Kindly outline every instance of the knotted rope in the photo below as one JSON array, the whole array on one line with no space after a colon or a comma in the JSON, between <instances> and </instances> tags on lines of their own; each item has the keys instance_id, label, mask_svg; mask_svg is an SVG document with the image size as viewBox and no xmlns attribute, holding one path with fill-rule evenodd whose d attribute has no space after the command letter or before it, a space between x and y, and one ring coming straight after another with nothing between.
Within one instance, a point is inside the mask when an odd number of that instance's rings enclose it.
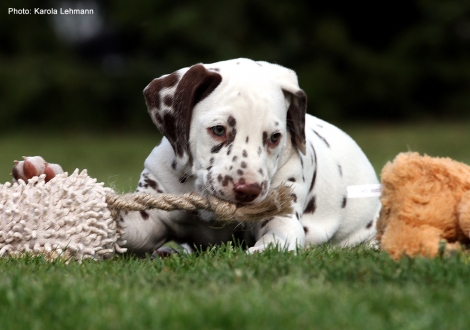
<instances>
[{"instance_id":1,"label":"knotted rope","mask_svg":"<svg viewBox=\"0 0 470 330\"><path fill-rule=\"evenodd\" d=\"M180 195L164 194L155 195L140 193L125 194L121 195L113 193L107 193L106 200L109 208L114 210L141 211L151 209L159 209L167 211L180 210L194 211L199 210L213 211L218 221L241 222L257 221L274 216L283 216L292 214L291 197L290 187L282 186L271 191L265 199L260 203L248 205L240 205L219 199L212 196L206 197L201 196L195 193L189 193Z\"/></svg>"}]
</instances>

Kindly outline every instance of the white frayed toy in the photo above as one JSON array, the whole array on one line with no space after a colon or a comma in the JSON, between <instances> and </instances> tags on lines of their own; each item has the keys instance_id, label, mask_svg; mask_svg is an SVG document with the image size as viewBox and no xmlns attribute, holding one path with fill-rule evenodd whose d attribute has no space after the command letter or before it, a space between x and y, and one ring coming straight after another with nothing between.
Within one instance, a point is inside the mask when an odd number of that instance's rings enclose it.
<instances>
[{"instance_id":1,"label":"white frayed toy","mask_svg":"<svg viewBox=\"0 0 470 330\"><path fill-rule=\"evenodd\" d=\"M234 204L211 197L207 198L194 194L174 195L164 194L152 195L139 193L120 195L89 177L85 169L80 174L77 169L69 176L57 165L47 163L40 157L25 157L24 161L16 163L13 169L14 183L6 183L0 186L0 256L20 256L26 253L45 255L48 259L62 258L80 260L89 258L99 260L110 258L117 252L121 253L126 251L123 237L125 230L119 221L115 220L121 210L134 211L157 208L169 211L178 209L193 210L203 209L212 211L220 221L255 221L276 215L286 215L292 213L290 190L285 186L273 191L262 203L238 207Z\"/></svg>"},{"instance_id":2,"label":"white frayed toy","mask_svg":"<svg viewBox=\"0 0 470 330\"><path fill-rule=\"evenodd\" d=\"M0 185L0 256L21 254L27 252L38 254L44 253L53 258L60 256L68 257L72 256L76 259L92 258L99 259L111 257L115 251L122 252L119 242L119 238L122 234L122 230L114 220L111 211L107 208L106 197L113 190L96 183L96 179L90 178L85 170L80 173L76 170L70 177L65 173L58 175L46 183L45 174L31 178L26 184L22 179L17 183Z\"/></svg>"}]
</instances>

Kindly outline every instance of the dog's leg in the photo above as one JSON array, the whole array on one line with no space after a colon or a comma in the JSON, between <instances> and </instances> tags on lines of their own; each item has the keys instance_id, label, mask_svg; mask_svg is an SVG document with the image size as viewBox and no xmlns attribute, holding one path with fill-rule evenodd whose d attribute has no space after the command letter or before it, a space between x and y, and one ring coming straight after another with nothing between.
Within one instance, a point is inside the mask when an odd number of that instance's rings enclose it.
<instances>
[{"instance_id":1,"label":"dog's leg","mask_svg":"<svg viewBox=\"0 0 470 330\"><path fill-rule=\"evenodd\" d=\"M333 239L333 243L342 247L354 246L363 243L373 248L378 249L379 247L379 242L376 237L377 231L377 223L381 206L381 204L377 204L375 214L364 226L357 228L357 230L350 234L345 238L340 240L335 240L335 236Z\"/></svg>"},{"instance_id":2,"label":"dog's leg","mask_svg":"<svg viewBox=\"0 0 470 330\"><path fill-rule=\"evenodd\" d=\"M249 248L248 252L250 253L263 251L270 246L281 250L294 251L298 248L303 248L305 244L305 236L303 228L299 220L295 217L276 217L262 221L257 230L256 239L257 241L253 247Z\"/></svg>"},{"instance_id":3,"label":"dog's leg","mask_svg":"<svg viewBox=\"0 0 470 330\"><path fill-rule=\"evenodd\" d=\"M168 216L168 212L160 210L147 210L145 211L131 211L133 212L122 211L118 220L123 222L125 227L125 232L122 239L126 241L124 245L129 251L138 254L150 253L167 243L170 230L163 220L164 218ZM136 192L154 194L164 193L162 185L158 181L146 168L141 175Z\"/></svg>"},{"instance_id":4,"label":"dog's leg","mask_svg":"<svg viewBox=\"0 0 470 330\"><path fill-rule=\"evenodd\" d=\"M124 212L122 211L119 221L123 221L125 228L125 232L122 238L125 242L124 247L126 247L129 251L137 254L150 253L167 242L168 230L164 223L158 220L158 215L153 214L159 211Z\"/></svg>"},{"instance_id":5,"label":"dog's leg","mask_svg":"<svg viewBox=\"0 0 470 330\"><path fill-rule=\"evenodd\" d=\"M461 229L466 237L470 237L470 191L467 191L467 192L463 194L459 204L458 206L458 210L459 224Z\"/></svg>"},{"instance_id":6,"label":"dog's leg","mask_svg":"<svg viewBox=\"0 0 470 330\"><path fill-rule=\"evenodd\" d=\"M340 220L338 217L326 216L323 217L317 214L304 214L303 221L303 225L306 237L306 241L308 245L318 245L329 241L337 231L340 225Z\"/></svg>"}]
</instances>

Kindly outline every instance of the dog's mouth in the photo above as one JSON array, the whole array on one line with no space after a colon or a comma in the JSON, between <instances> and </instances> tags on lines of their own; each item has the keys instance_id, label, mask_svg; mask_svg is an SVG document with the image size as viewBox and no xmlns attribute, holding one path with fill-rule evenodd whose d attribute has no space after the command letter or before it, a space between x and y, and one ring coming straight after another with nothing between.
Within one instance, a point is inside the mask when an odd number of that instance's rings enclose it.
<instances>
[{"instance_id":1,"label":"dog's mouth","mask_svg":"<svg viewBox=\"0 0 470 330\"><path fill-rule=\"evenodd\" d=\"M211 170L198 177L196 181L196 190L203 195L207 196L210 195L229 202L241 205L255 204L264 200L269 189L269 184L267 180L263 180L259 183L258 180L250 180L242 177L236 178L228 174L213 173Z\"/></svg>"},{"instance_id":2,"label":"dog's mouth","mask_svg":"<svg viewBox=\"0 0 470 330\"><path fill-rule=\"evenodd\" d=\"M265 199L264 193L258 194L260 193L252 192L248 189L246 192L236 191L231 192L230 194L225 192L222 190L217 190L210 188L204 189L196 189L198 193L204 196L213 196L221 200L236 204L238 206L250 205L259 203Z\"/></svg>"},{"instance_id":3,"label":"dog's mouth","mask_svg":"<svg viewBox=\"0 0 470 330\"><path fill-rule=\"evenodd\" d=\"M238 206L242 206L258 204L264 200L267 194L262 192L263 193L253 193L249 191L247 192L235 192L229 195L225 193L222 194L215 192L212 195L217 198L236 204Z\"/></svg>"}]
</instances>

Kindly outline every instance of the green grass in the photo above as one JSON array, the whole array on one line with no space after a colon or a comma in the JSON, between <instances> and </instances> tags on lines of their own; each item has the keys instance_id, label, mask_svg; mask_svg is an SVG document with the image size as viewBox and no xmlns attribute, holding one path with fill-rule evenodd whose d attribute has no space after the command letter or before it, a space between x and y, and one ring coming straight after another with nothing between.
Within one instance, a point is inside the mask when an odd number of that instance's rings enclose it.
<instances>
[{"instance_id":1,"label":"green grass","mask_svg":"<svg viewBox=\"0 0 470 330\"><path fill-rule=\"evenodd\" d=\"M0 259L0 329L298 329L468 329L468 300L470 289L468 283L469 255L457 255L431 260L418 258L393 261L385 253L365 248L341 249L322 246L293 254L274 251L249 256L239 249L224 246L196 255L178 255L162 260L139 260L123 257L101 262L71 263L67 265L60 261L46 262L42 258ZM121 191L132 191L136 185L145 158L158 140L155 136L134 134L118 135L81 134L77 135L29 134L23 132L15 135L0 136L0 182L8 181L13 160L25 155L42 155L48 160L62 164L65 170L70 171L77 167L88 168L90 175ZM345 128L358 142L369 157L378 173L383 165L399 152L411 150L436 156L448 156L470 164L470 125L466 123L411 126L356 126Z\"/></svg>"},{"instance_id":2,"label":"green grass","mask_svg":"<svg viewBox=\"0 0 470 330\"><path fill-rule=\"evenodd\" d=\"M346 127L345 131L355 139L369 158L377 172L379 174L386 162L393 160L398 153L402 152L411 151L438 157L449 157L465 163L470 164L470 122L462 122L460 123L433 123L409 124L397 126L375 124L377 125L358 126Z\"/></svg>"},{"instance_id":3,"label":"green grass","mask_svg":"<svg viewBox=\"0 0 470 330\"><path fill-rule=\"evenodd\" d=\"M294 254L270 251L263 254L247 255L242 251L225 246L198 255L181 255L162 260L140 260L121 258L103 262L88 262L65 265L61 262L47 263L40 258L6 259L0 261L0 324L3 329L249 329L468 329L468 299L470 292L468 281L468 258L461 255L436 260L416 259L404 259L397 263L389 259L386 254L361 247L352 249L337 249L324 246Z\"/></svg>"}]
</instances>

